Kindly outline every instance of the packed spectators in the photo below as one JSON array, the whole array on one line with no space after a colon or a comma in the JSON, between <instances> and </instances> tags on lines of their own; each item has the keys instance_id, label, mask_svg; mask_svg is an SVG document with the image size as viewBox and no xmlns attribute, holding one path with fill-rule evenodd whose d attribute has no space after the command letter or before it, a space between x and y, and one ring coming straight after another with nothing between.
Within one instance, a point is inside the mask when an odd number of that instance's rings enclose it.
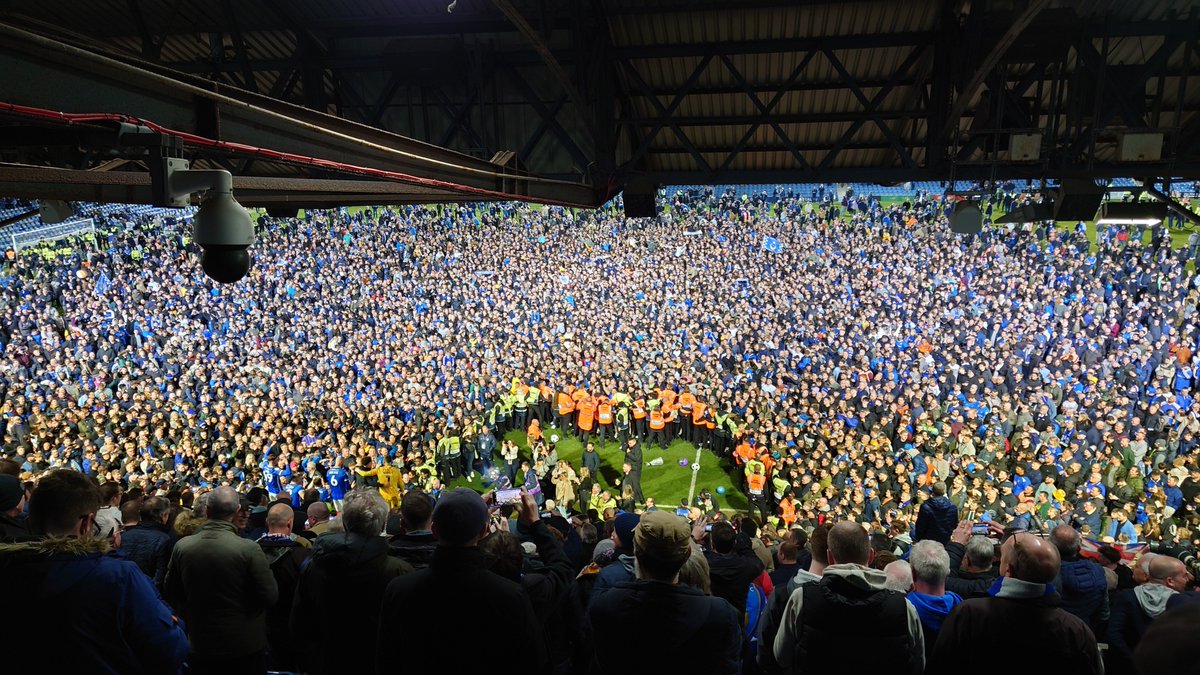
<instances>
[{"instance_id":1,"label":"packed spectators","mask_svg":"<svg viewBox=\"0 0 1200 675\"><path fill-rule=\"evenodd\" d=\"M481 668L502 672L829 671L866 639L862 670L949 671L995 636L1035 636L1025 656L1079 672L1100 672L1102 642L1111 671L1132 672L1159 616L1193 583L1185 558L1200 523L1200 421L1195 400L1199 289L1190 248L1173 249L1167 229L1101 231L1093 249L1085 231L998 225L973 238L949 234L942 200L920 198L899 205L830 190L809 196L681 193L655 221L512 204L327 213L262 222L254 272L242 283L223 287L204 279L182 225L142 224L105 230L99 245L34 249L13 258L0 278L0 442L0 567L36 620L59 621L43 608L66 603L80 672L221 672L419 672ZM691 504L660 510L639 479L655 447L679 437L731 458L752 513L724 512L706 490ZM557 455L554 437L625 447L620 484L606 482L593 448L576 465ZM1036 195L998 195L988 209L1009 208ZM494 490L521 487L518 503L499 505ZM478 646L493 631L499 653Z\"/></svg>"}]
</instances>

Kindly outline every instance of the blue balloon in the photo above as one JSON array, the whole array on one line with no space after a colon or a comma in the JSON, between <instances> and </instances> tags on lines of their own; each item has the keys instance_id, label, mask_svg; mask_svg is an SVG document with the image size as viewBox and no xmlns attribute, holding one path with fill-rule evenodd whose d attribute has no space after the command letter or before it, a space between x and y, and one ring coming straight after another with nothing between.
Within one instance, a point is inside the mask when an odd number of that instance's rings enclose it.
<instances>
[{"instance_id":1,"label":"blue balloon","mask_svg":"<svg viewBox=\"0 0 1200 675\"><path fill-rule=\"evenodd\" d=\"M716 489L717 494L722 495L726 494L726 488L723 486L718 486Z\"/></svg>"}]
</instances>

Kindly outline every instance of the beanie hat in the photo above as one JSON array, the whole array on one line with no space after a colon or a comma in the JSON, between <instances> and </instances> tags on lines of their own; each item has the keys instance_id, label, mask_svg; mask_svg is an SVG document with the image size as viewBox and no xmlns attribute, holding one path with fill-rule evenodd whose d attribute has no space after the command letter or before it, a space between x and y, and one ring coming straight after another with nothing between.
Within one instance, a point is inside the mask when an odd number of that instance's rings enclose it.
<instances>
[{"instance_id":1,"label":"beanie hat","mask_svg":"<svg viewBox=\"0 0 1200 675\"><path fill-rule=\"evenodd\" d=\"M472 490L465 488L458 488L447 493L443 493L434 508L432 519L439 543L455 546L462 546L480 535L489 518L488 509L480 495Z\"/></svg>"},{"instance_id":2,"label":"beanie hat","mask_svg":"<svg viewBox=\"0 0 1200 675\"><path fill-rule=\"evenodd\" d=\"M0 474L0 511L7 511L17 506L24 496L24 488L21 482L17 477L7 474Z\"/></svg>"},{"instance_id":3,"label":"beanie hat","mask_svg":"<svg viewBox=\"0 0 1200 675\"><path fill-rule=\"evenodd\" d=\"M618 546L622 551L631 552L634 540L633 534L635 528L639 523L641 519L638 515L631 513L622 513L616 517L614 524L614 531L619 541Z\"/></svg>"}]
</instances>

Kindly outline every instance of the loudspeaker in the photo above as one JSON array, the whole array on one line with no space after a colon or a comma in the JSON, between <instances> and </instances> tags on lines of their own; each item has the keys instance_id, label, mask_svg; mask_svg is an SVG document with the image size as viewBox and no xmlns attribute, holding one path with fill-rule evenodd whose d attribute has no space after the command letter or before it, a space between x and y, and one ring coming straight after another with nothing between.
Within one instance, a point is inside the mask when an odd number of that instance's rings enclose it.
<instances>
[{"instance_id":1,"label":"loudspeaker","mask_svg":"<svg viewBox=\"0 0 1200 675\"><path fill-rule=\"evenodd\" d=\"M1161 161L1162 153L1164 137L1163 133L1137 133L1127 132L1118 135L1117 152L1117 160L1123 162L1144 162Z\"/></svg>"},{"instance_id":2,"label":"loudspeaker","mask_svg":"<svg viewBox=\"0 0 1200 675\"><path fill-rule=\"evenodd\" d=\"M1092 221L1099 208L1106 190L1105 186L1099 186L1089 179L1064 179L1054 200L1054 221Z\"/></svg>"},{"instance_id":3,"label":"loudspeaker","mask_svg":"<svg viewBox=\"0 0 1200 675\"><path fill-rule=\"evenodd\" d=\"M647 192L633 191L627 188L624 193L623 197L625 213L626 218L651 218L658 216L656 205L656 194L654 190Z\"/></svg>"},{"instance_id":4,"label":"loudspeaker","mask_svg":"<svg viewBox=\"0 0 1200 675\"><path fill-rule=\"evenodd\" d=\"M1029 133L1025 134L1013 134L1010 138L1010 159L1013 161L1036 161L1040 158L1040 154L1042 139L1042 133Z\"/></svg>"},{"instance_id":5,"label":"loudspeaker","mask_svg":"<svg viewBox=\"0 0 1200 675\"><path fill-rule=\"evenodd\" d=\"M979 234L982 228L983 215L975 201L961 201L956 203L953 213L949 217L950 229L957 234Z\"/></svg>"}]
</instances>

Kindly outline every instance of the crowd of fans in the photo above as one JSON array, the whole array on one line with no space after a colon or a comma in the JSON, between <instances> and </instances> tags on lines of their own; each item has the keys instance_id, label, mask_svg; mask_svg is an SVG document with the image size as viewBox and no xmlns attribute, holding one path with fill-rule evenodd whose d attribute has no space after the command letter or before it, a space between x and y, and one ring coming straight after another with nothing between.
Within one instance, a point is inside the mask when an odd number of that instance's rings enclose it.
<instances>
[{"instance_id":1,"label":"crowd of fans","mask_svg":"<svg viewBox=\"0 0 1200 675\"><path fill-rule=\"evenodd\" d=\"M1099 672L1098 635L1111 670L1132 670L1136 643L1191 580L1183 558L1200 523L1200 418L1196 416L1197 246L1172 249L1168 230L1102 230L1093 249L1083 228L990 227L977 238L950 235L939 198L884 205L872 197L822 191L811 195L679 194L659 220L513 205L325 213L262 223L252 275L235 286L213 285L199 271L184 227L149 223L106 230L97 247L38 248L11 259L0 279L1 535L0 565L43 630L34 643L54 650L67 613L83 671L170 672L187 659L189 672L422 672L466 663L512 672L622 671L800 672L837 667L864 638L878 646L861 665L941 672L994 635L1055 635L1043 657L1073 670ZM638 480L655 447L677 436L732 458L753 514L735 517L703 489L694 503L658 507ZM557 456L554 438L624 446L624 464L607 480L590 448L577 466ZM503 506L448 484L463 480L491 489L521 486L521 503ZM1121 560L1144 541L1173 554ZM1011 209L1028 195L997 195L987 209ZM504 438L511 428L527 432L523 446ZM497 653L478 647L492 628Z\"/></svg>"}]
</instances>

